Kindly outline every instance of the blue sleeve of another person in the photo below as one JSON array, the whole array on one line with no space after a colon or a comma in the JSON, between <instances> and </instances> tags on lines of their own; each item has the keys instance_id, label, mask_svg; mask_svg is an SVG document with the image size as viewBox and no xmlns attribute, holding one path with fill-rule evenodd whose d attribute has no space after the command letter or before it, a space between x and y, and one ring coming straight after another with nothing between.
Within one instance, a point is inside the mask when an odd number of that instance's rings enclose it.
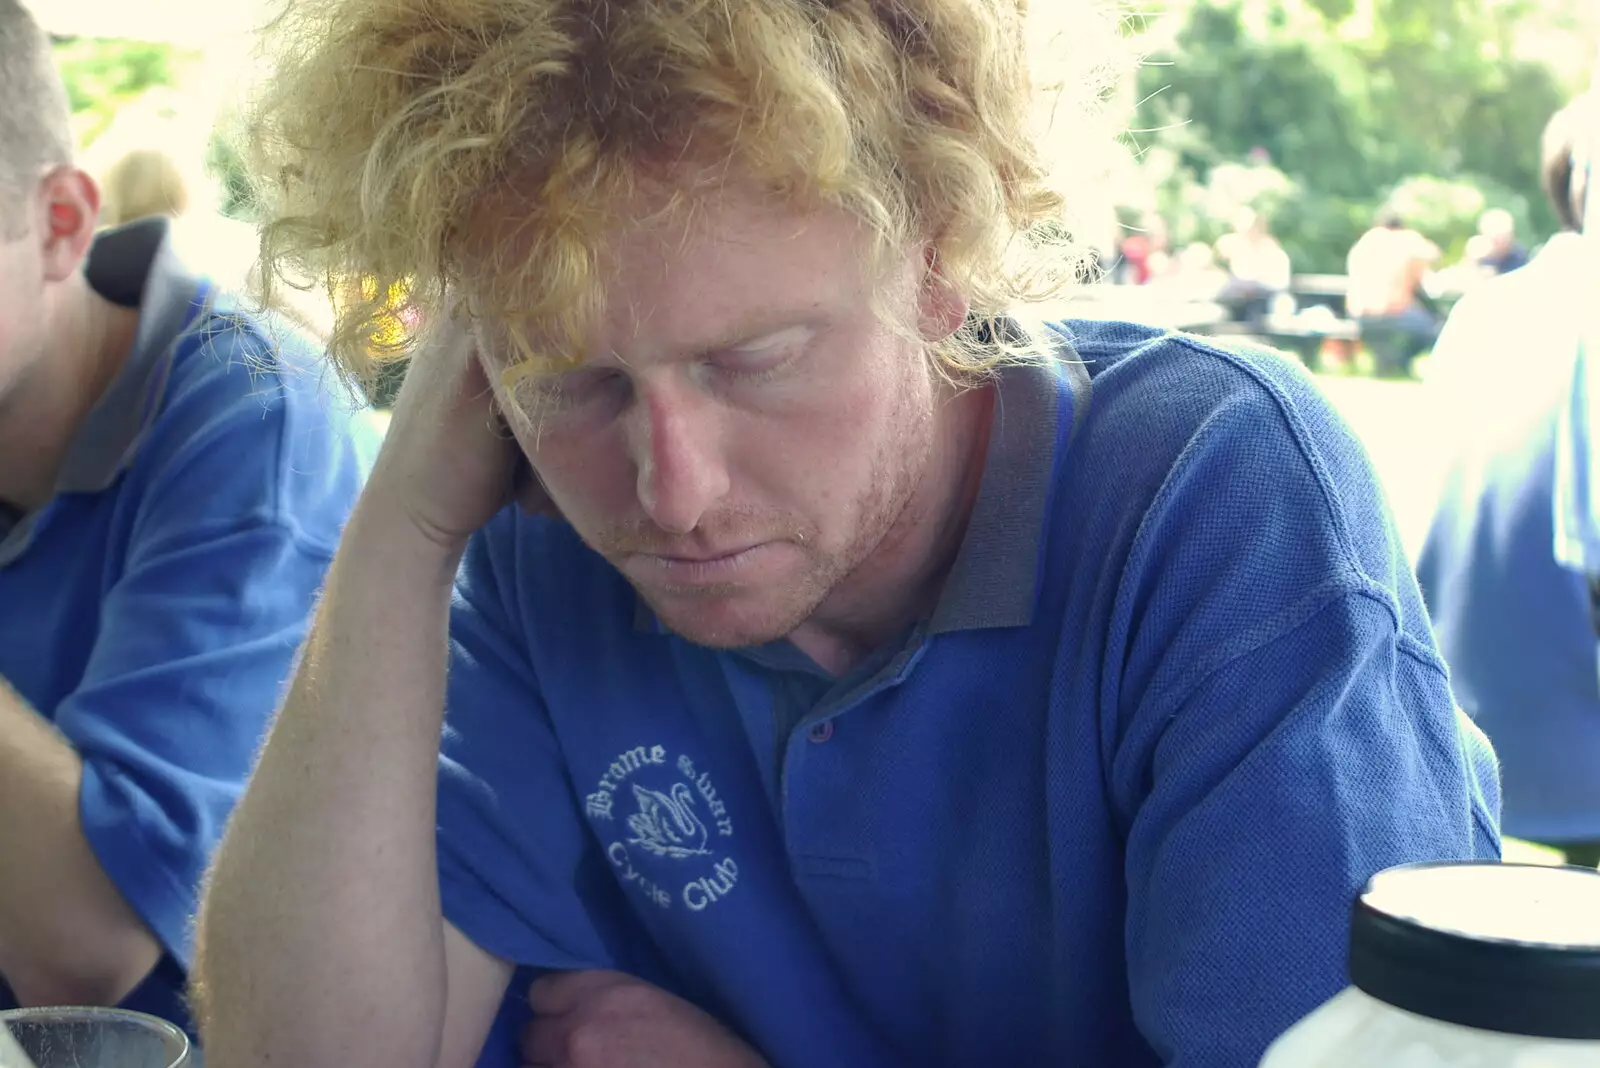
<instances>
[{"instance_id":1,"label":"blue sleeve of another person","mask_svg":"<svg viewBox=\"0 0 1600 1068\"><path fill-rule=\"evenodd\" d=\"M375 446L375 434L349 400L322 389L314 371L272 370L274 344L255 326L220 320L179 347L162 410L123 477L121 495L135 513L123 570L103 600L97 634L81 683L55 710L54 721L82 758L81 821L91 846L112 881L165 946L169 969L187 970L191 920L202 875L243 785L306 628L307 618Z\"/></svg>"},{"instance_id":2,"label":"blue sleeve of another person","mask_svg":"<svg viewBox=\"0 0 1600 1068\"><path fill-rule=\"evenodd\" d=\"M1600 329L1585 321L1573 368L1570 384L1558 412L1555 447L1553 518L1555 535L1552 550L1557 562L1587 576L1600 576L1600 464L1595 461L1595 450L1600 420Z\"/></svg>"},{"instance_id":3,"label":"blue sleeve of another person","mask_svg":"<svg viewBox=\"0 0 1600 1068\"><path fill-rule=\"evenodd\" d=\"M1385 867L1417 860L1498 856L1498 782L1493 756L1482 736L1456 711L1415 583L1364 452L1311 385L1296 373L1240 362L1246 386L1208 415L1186 443L1145 517L1125 566L1113 630L1123 635L1111 786L1126 836L1128 969L1136 1023L1165 1064L1179 1068L1221 1068L1255 1063L1270 1040L1343 986L1350 901L1369 877ZM1139 395L1134 406L1162 402Z\"/></svg>"}]
</instances>

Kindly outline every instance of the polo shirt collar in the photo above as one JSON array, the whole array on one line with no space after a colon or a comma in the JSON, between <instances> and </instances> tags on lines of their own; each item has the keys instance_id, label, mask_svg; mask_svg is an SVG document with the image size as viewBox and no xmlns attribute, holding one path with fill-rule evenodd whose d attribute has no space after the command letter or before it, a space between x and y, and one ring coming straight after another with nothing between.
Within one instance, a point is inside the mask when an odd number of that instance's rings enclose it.
<instances>
[{"instance_id":1,"label":"polo shirt collar","mask_svg":"<svg viewBox=\"0 0 1600 1068\"><path fill-rule=\"evenodd\" d=\"M84 272L91 287L106 300L127 307L138 307L140 314L134 342L120 369L70 440L57 480L54 496L99 492L108 488L129 465L158 414L171 368L175 342L186 328L203 285L199 278L179 263L166 219L152 218L103 232L95 238ZM0 531L0 566L13 562L25 549L42 508L23 516L7 531Z\"/></svg>"},{"instance_id":2,"label":"polo shirt collar","mask_svg":"<svg viewBox=\"0 0 1600 1068\"><path fill-rule=\"evenodd\" d=\"M963 541L929 621L928 634L1025 626L1032 623L1047 507L1052 486L1059 419L1076 419L1089 394L1089 376L1070 349L1051 359L1010 364L1001 369L995 400L994 420L982 480ZM1059 389L1064 376L1073 394L1073 410L1062 414Z\"/></svg>"},{"instance_id":3,"label":"polo shirt collar","mask_svg":"<svg viewBox=\"0 0 1600 1068\"><path fill-rule=\"evenodd\" d=\"M91 493L106 489L131 461L159 411L171 367L175 340L183 333L193 313L193 303L201 290L201 281L178 261L166 219L154 218L109 231L97 238L87 270L93 288L117 303L122 294L136 295L140 316L134 343L121 369L78 430L65 457L57 488L59 493Z\"/></svg>"}]
</instances>

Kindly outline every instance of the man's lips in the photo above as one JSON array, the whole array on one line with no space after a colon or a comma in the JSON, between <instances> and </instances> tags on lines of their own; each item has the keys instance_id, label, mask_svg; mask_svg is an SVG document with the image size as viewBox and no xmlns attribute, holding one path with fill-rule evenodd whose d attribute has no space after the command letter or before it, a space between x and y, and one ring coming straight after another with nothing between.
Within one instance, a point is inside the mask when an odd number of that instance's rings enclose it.
<instances>
[{"instance_id":1,"label":"man's lips","mask_svg":"<svg viewBox=\"0 0 1600 1068\"><path fill-rule=\"evenodd\" d=\"M753 543L735 548L717 551L688 553L682 552L643 552L636 554L653 557L669 564L697 564L729 559L757 547L760 543Z\"/></svg>"},{"instance_id":2,"label":"man's lips","mask_svg":"<svg viewBox=\"0 0 1600 1068\"><path fill-rule=\"evenodd\" d=\"M618 562L621 569L630 576L640 580L666 581L673 584L692 584L706 582L726 582L742 574L770 555L775 543L757 542L735 548L713 551L629 552Z\"/></svg>"}]
</instances>

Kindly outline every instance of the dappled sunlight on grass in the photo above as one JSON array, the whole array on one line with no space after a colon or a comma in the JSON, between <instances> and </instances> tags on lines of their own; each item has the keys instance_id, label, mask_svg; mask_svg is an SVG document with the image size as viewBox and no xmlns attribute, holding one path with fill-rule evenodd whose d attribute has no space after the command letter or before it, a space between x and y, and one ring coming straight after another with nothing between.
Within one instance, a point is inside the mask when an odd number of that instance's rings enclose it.
<instances>
[{"instance_id":1,"label":"dappled sunlight on grass","mask_svg":"<svg viewBox=\"0 0 1600 1068\"><path fill-rule=\"evenodd\" d=\"M1449 463L1449 428L1438 423L1444 416L1431 401L1426 382L1331 376L1319 376L1318 383L1367 448L1393 512L1404 545L1413 562L1425 536L1436 499Z\"/></svg>"},{"instance_id":2,"label":"dappled sunlight on grass","mask_svg":"<svg viewBox=\"0 0 1600 1068\"><path fill-rule=\"evenodd\" d=\"M1551 866L1558 866L1564 863L1564 855L1557 850L1511 838L1506 838L1503 844L1503 859L1508 862L1536 864Z\"/></svg>"}]
</instances>

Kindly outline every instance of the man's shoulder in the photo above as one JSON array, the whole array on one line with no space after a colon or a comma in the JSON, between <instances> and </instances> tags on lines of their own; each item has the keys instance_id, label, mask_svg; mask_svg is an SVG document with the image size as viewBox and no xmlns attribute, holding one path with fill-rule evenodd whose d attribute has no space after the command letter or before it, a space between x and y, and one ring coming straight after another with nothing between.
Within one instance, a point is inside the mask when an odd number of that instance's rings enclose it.
<instances>
[{"instance_id":1,"label":"man's shoulder","mask_svg":"<svg viewBox=\"0 0 1600 1068\"><path fill-rule=\"evenodd\" d=\"M247 299L225 292L214 295L174 340L173 383L178 386L196 386L213 390L220 396L247 396L274 403L306 403L336 398L359 403L314 341L299 327L280 315L255 309Z\"/></svg>"},{"instance_id":2,"label":"man's shoulder","mask_svg":"<svg viewBox=\"0 0 1600 1068\"><path fill-rule=\"evenodd\" d=\"M351 389L308 337L281 317L251 311L240 298L225 294L212 300L174 341L169 374L157 422L193 444L217 433L243 434L259 438L265 447L274 439L302 458L353 456L369 464L378 444L378 434L365 401Z\"/></svg>"},{"instance_id":3,"label":"man's shoulder","mask_svg":"<svg viewBox=\"0 0 1600 1068\"><path fill-rule=\"evenodd\" d=\"M282 324L249 313L228 296L211 301L175 337L152 385L154 400L129 467L131 492L160 495L164 513L219 516L230 512L292 527L313 544L332 546L376 456L381 437L368 409L340 381L309 341Z\"/></svg>"},{"instance_id":4,"label":"man's shoulder","mask_svg":"<svg viewBox=\"0 0 1600 1068\"><path fill-rule=\"evenodd\" d=\"M1547 287L1539 284L1537 266L1525 270L1489 277L1477 282L1452 307L1433 350L1434 362L1442 371L1454 371L1453 362L1468 359L1481 353L1500 364L1498 371L1508 371L1511 365L1500 362L1509 359L1520 365L1526 362L1503 351L1513 340L1532 331L1548 331L1552 324L1550 317L1563 318L1559 303Z\"/></svg>"},{"instance_id":5,"label":"man's shoulder","mask_svg":"<svg viewBox=\"0 0 1600 1068\"><path fill-rule=\"evenodd\" d=\"M1350 254L1354 255L1358 252L1365 252L1383 243L1391 232L1380 228L1370 228L1362 233L1352 245Z\"/></svg>"},{"instance_id":6,"label":"man's shoulder","mask_svg":"<svg viewBox=\"0 0 1600 1068\"><path fill-rule=\"evenodd\" d=\"M1191 643L1174 662L1206 666L1272 640L1347 595L1378 602L1415 650L1427 649L1427 621L1407 583L1402 545L1366 450L1309 374L1290 359L1270 351L1221 345L1185 335L1114 327L1078 341L1084 361L1098 364L1090 413L1057 469L1047 565L1066 587L1073 587L1086 560L1112 578L1117 603L1079 598L1110 623L1110 633L1161 635L1152 648L1177 650L1180 639Z\"/></svg>"},{"instance_id":7,"label":"man's shoulder","mask_svg":"<svg viewBox=\"0 0 1600 1068\"><path fill-rule=\"evenodd\" d=\"M1473 285L1452 308L1451 318L1483 316L1485 326L1491 318L1513 330L1541 320L1552 312L1564 318L1570 318L1584 311L1590 295L1590 273L1581 256L1586 250L1576 246L1577 238L1573 235L1559 235L1522 268L1486 278Z\"/></svg>"},{"instance_id":8,"label":"man's shoulder","mask_svg":"<svg viewBox=\"0 0 1600 1068\"><path fill-rule=\"evenodd\" d=\"M1266 446L1292 444L1302 437L1318 435L1331 428L1343 431L1343 422L1303 366L1275 350L1247 345L1221 344L1194 335L1126 323L1070 322L1057 326L1088 373L1093 387L1089 415L1081 431L1124 447L1161 450L1162 446L1185 446L1221 412L1248 410L1263 416L1258 439Z\"/></svg>"},{"instance_id":9,"label":"man's shoulder","mask_svg":"<svg viewBox=\"0 0 1600 1068\"><path fill-rule=\"evenodd\" d=\"M1503 427L1516 411L1518 421L1534 414L1533 409L1555 408L1569 383L1590 296L1583 279L1566 271L1559 255L1540 255L1522 269L1480 281L1453 308L1434 347L1432 364L1436 369L1434 387L1440 399L1458 408L1456 422L1475 426L1474 434L1481 433L1480 419L1489 419L1489 427Z\"/></svg>"},{"instance_id":10,"label":"man's shoulder","mask_svg":"<svg viewBox=\"0 0 1600 1068\"><path fill-rule=\"evenodd\" d=\"M1189 335L1124 324L1066 324L1074 348L1091 375L1092 393L1088 413L1057 467L1056 515L1102 516L1104 530L1128 532L1139 526L1127 517L1150 513L1164 502L1202 508L1219 516L1275 508L1270 498L1293 491L1308 506L1295 522L1350 532L1381 531L1386 524L1374 472L1359 441L1305 369L1281 353L1247 346L1222 345ZM1069 526L1084 529L1082 517Z\"/></svg>"}]
</instances>

